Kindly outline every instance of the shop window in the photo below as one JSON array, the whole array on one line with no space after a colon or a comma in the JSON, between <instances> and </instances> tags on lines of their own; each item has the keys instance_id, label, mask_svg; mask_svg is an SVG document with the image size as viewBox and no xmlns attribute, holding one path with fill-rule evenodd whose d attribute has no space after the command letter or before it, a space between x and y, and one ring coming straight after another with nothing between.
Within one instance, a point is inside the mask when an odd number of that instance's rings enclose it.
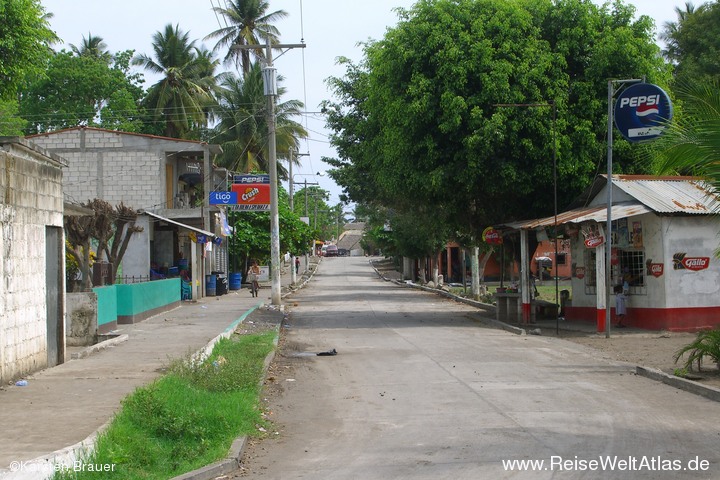
<instances>
[{"instance_id":1,"label":"shop window","mask_svg":"<svg viewBox=\"0 0 720 480\"><path fill-rule=\"evenodd\" d=\"M585 295L594 295L596 292L596 253L595 249L585 249L585 274L584 278L585 284Z\"/></svg>"},{"instance_id":2,"label":"shop window","mask_svg":"<svg viewBox=\"0 0 720 480\"><path fill-rule=\"evenodd\" d=\"M618 253L619 269L613 272L613 279L618 283L623 282L627 282L630 288L630 293L635 294L644 293L645 281L645 259L644 250L620 250Z\"/></svg>"}]
</instances>

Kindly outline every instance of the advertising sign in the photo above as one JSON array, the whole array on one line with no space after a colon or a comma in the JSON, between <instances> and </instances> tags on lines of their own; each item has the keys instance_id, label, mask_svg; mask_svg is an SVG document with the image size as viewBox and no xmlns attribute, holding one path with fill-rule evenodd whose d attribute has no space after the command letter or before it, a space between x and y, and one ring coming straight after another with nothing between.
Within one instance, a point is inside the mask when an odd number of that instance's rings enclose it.
<instances>
[{"instance_id":1,"label":"advertising sign","mask_svg":"<svg viewBox=\"0 0 720 480\"><path fill-rule=\"evenodd\" d=\"M500 245L504 242L502 236L499 231L491 227L487 227L482 234L482 239L487 243L493 245Z\"/></svg>"},{"instance_id":2,"label":"advertising sign","mask_svg":"<svg viewBox=\"0 0 720 480\"><path fill-rule=\"evenodd\" d=\"M210 192L209 203L211 205L232 205L237 203L237 192Z\"/></svg>"},{"instance_id":3,"label":"advertising sign","mask_svg":"<svg viewBox=\"0 0 720 480\"><path fill-rule=\"evenodd\" d=\"M673 255L673 270L683 270L685 269L693 271L700 271L708 268L710 263L710 257L687 257L685 252L681 252Z\"/></svg>"},{"instance_id":4,"label":"advertising sign","mask_svg":"<svg viewBox=\"0 0 720 480\"><path fill-rule=\"evenodd\" d=\"M241 210L255 210L264 211L270 209L270 183L259 183L257 184L232 184L231 191L237 195L237 205L234 209Z\"/></svg>"},{"instance_id":5,"label":"advertising sign","mask_svg":"<svg viewBox=\"0 0 720 480\"><path fill-rule=\"evenodd\" d=\"M614 111L615 125L623 136L630 142L637 142L653 140L663 133L665 123L672 118L673 111L670 99L666 92L656 85L645 83L638 83L627 88L617 98Z\"/></svg>"},{"instance_id":6,"label":"advertising sign","mask_svg":"<svg viewBox=\"0 0 720 480\"><path fill-rule=\"evenodd\" d=\"M260 175L244 174L245 175L235 175L233 178L233 183L238 184L254 184L263 183L268 184L270 183L270 179L269 175L264 174Z\"/></svg>"}]
</instances>

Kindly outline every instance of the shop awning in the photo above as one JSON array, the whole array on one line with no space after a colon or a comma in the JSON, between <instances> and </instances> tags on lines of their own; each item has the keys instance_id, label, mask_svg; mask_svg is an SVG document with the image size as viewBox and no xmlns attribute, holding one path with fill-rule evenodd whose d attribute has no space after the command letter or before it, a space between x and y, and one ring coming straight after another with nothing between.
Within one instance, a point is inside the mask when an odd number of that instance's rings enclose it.
<instances>
[{"instance_id":1,"label":"shop awning","mask_svg":"<svg viewBox=\"0 0 720 480\"><path fill-rule=\"evenodd\" d=\"M182 223L147 211L143 211L142 213L168 223L173 224L182 228L190 230L207 236L210 238L214 238L216 235L210 232L191 226Z\"/></svg>"},{"instance_id":2,"label":"shop awning","mask_svg":"<svg viewBox=\"0 0 720 480\"><path fill-rule=\"evenodd\" d=\"M584 207L571 210L557 214L557 224L560 225L570 223L581 223L589 221L602 222L606 222L607 218L607 205L597 205L599 206ZM613 205L611 211L612 219L616 220L652 212L653 210L638 202L627 202ZM515 222L499 225L499 226L515 230L524 229L532 229L548 227L555 225L555 216L545 217L545 218Z\"/></svg>"}]
</instances>

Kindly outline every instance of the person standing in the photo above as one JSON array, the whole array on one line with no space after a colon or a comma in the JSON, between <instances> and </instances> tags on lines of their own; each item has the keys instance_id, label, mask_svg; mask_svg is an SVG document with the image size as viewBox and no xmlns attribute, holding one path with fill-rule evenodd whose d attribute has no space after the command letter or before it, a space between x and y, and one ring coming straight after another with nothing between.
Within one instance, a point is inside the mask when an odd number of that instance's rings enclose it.
<instances>
[{"instance_id":1,"label":"person standing","mask_svg":"<svg viewBox=\"0 0 720 480\"><path fill-rule=\"evenodd\" d=\"M623 285L616 285L614 289L616 304L616 308L615 310L617 322L616 327L619 328L624 328L626 325L623 324L623 320L626 314L626 307L627 295L626 290Z\"/></svg>"},{"instance_id":2,"label":"person standing","mask_svg":"<svg viewBox=\"0 0 720 480\"><path fill-rule=\"evenodd\" d=\"M250 267L248 271L248 280L250 283L251 294L254 298L258 296L259 285L258 280L260 272L260 269L257 263L257 261L253 260Z\"/></svg>"},{"instance_id":3,"label":"person standing","mask_svg":"<svg viewBox=\"0 0 720 480\"><path fill-rule=\"evenodd\" d=\"M296 257L295 260L295 271L297 275L299 272L300 265L300 261L299 257Z\"/></svg>"}]
</instances>

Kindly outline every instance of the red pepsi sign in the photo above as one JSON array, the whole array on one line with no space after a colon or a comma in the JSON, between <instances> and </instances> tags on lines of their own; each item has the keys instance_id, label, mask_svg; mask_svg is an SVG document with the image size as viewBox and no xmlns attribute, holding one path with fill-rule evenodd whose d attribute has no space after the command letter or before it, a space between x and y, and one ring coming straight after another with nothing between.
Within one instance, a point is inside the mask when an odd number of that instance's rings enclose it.
<instances>
[{"instance_id":1,"label":"red pepsi sign","mask_svg":"<svg viewBox=\"0 0 720 480\"><path fill-rule=\"evenodd\" d=\"M672 119L673 111L670 99L666 92L656 85L645 83L639 83L631 86L624 90L618 97L615 104L614 114L616 126L625 139L631 142L641 142L655 139L663 133L666 123Z\"/></svg>"}]
</instances>

